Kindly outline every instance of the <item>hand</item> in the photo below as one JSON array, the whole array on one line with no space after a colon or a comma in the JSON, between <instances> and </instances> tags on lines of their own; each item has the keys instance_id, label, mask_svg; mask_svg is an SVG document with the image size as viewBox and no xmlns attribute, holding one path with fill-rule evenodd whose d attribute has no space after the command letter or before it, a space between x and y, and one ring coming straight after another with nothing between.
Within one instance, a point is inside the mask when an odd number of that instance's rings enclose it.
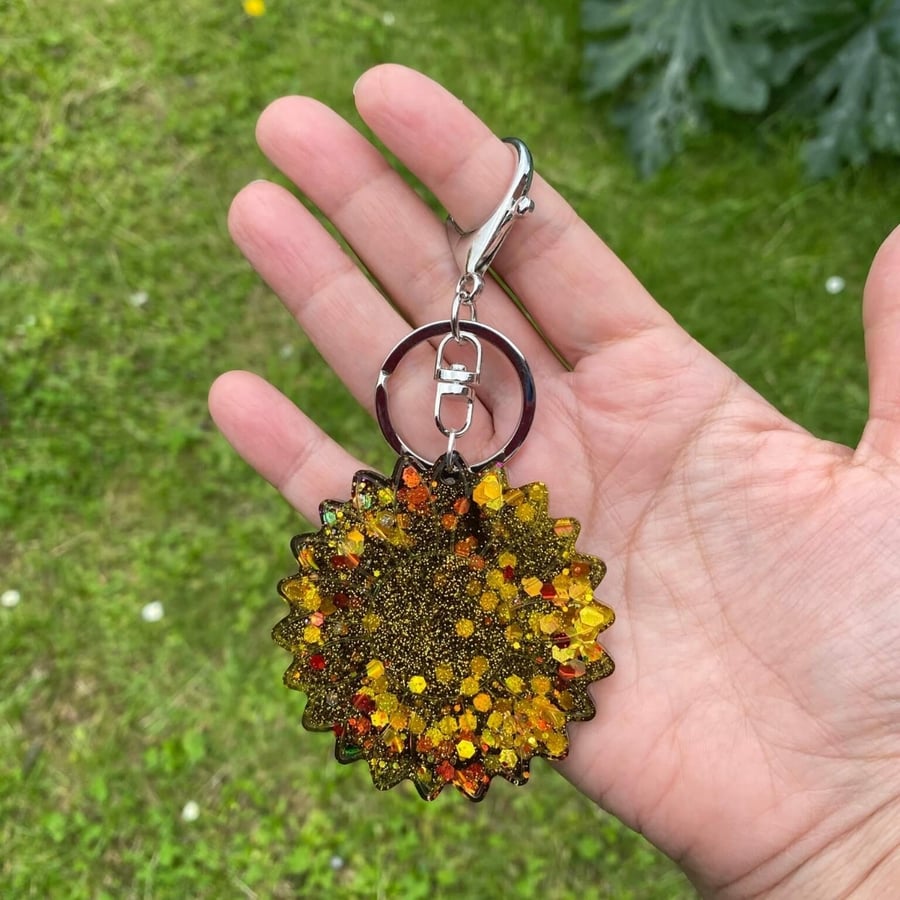
<instances>
[{"instance_id":1,"label":"hand","mask_svg":"<svg viewBox=\"0 0 900 900\"><path fill-rule=\"evenodd\" d=\"M856 450L817 439L778 412L684 332L557 194L537 176L532 191L537 211L516 225L497 259L497 269L572 369L563 366L497 285L489 285L479 303L482 318L510 337L526 354L537 378L539 403L535 426L510 468L511 482L547 481L553 513L577 515L583 525L578 547L606 559L610 571L598 594L619 616L605 643L618 664L615 676L592 689L599 713L593 721L571 727L572 749L563 771L577 786L680 862L702 891L723 896L842 896L858 888L885 897L900 883L900 314L900 231L887 240L872 266L864 308L871 391L870 421ZM364 406L372 408L374 378L387 351L415 325L446 318L458 271L440 222L367 140L332 111L308 97L275 101L262 115L257 134L263 150L332 221L397 306L392 308L309 212L287 192L271 183L253 183L236 197L229 215L234 239ZM379 138L463 224L482 222L507 187L513 154L462 104L423 75L385 65L365 74L354 89L359 113ZM249 373L230 372L214 383L210 398L211 414L237 451L311 520L323 497L347 497L352 474L364 465L341 449L274 388ZM502 387L480 389L469 457L497 447L506 426ZM411 445L427 449L432 425L429 413L400 422ZM433 351L423 346L410 363L412 381L432 379ZM403 383L393 384L395 404L403 405Z\"/></svg>"}]
</instances>

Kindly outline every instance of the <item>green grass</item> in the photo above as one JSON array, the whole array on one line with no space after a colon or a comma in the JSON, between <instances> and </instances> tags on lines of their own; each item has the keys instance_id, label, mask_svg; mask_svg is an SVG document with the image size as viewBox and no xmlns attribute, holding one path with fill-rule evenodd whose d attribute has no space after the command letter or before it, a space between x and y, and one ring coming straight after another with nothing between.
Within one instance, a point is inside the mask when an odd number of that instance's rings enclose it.
<instances>
[{"instance_id":1,"label":"green grass","mask_svg":"<svg viewBox=\"0 0 900 900\"><path fill-rule=\"evenodd\" d=\"M253 144L254 117L269 100L289 91L315 94L355 121L349 90L360 71L381 60L403 61L441 79L498 130L527 138L539 165L684 324L783 409L821 435L853 443L864 419L865 386L858 304L869 258L897 218L896 169L883 162L827 183L804 183L793 136L761 139L747 123L697 141L653 183L638 181L604 115L578 100L577 3L536 0L397 4L389 27L377 2L271 2L267 16L249 21L237 2L13 2L0 41L4 97L0 165L0 590L18 589L23 602L0 612L0 877L5 896L126 897L690 897L677 869L540 764L527 790L496 784L485 803L471 807L455 794L425 806L407 786L383 795L371 790L365 766L340 767L331 760L330 739L299 728L300 698L279 687L285 656L269 643L268 630L282 612L273 584L292 567L286 541L303 523L236 458L211 426L205 408L206 386L224 368L253 368L299 400L338 440L377 466L389 460L378 435L229 243L223 221L230 196L249 179L273 174ZM147 625L139 612L152 599L165 603L164 621ZM831 273L846 278L847 290L832 297L822 287ZM182 822L181 809L191 799L201 806L197 822Z\"/></svg>"}]
</instances>

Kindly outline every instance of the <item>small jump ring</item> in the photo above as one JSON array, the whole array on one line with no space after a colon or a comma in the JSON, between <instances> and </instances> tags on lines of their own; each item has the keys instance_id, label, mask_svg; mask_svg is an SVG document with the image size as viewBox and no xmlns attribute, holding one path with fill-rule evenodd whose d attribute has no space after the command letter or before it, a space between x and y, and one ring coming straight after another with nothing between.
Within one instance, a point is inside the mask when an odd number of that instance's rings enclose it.
<instances>
[{"instance_id":1,"label":"small jump ring","mask_svg":"<svg viewBox=\"0 0 900 900\"><path fill-rule=\"evenodd\" d=\"M519 420L510 438L496 453L470 466L474 472L508 460L519 449L530 429L534 419L536 396L534 380L528 363L521 351L505 336L491 327L476 321L459 322L459 331L483 340L497 348L513 366L519 378L523 397ZM436 337L453 333L452 324L448 319L424 325L410 333L395 346L388 355L379 374L375 391L375 410L378 423L387 442L398 453L407 453L424 466L430 466L434 463L419 455L406 444L394 428L390 417L387 386L390 378L405 355L418 344Z\"/></svg>"}]
</instances>

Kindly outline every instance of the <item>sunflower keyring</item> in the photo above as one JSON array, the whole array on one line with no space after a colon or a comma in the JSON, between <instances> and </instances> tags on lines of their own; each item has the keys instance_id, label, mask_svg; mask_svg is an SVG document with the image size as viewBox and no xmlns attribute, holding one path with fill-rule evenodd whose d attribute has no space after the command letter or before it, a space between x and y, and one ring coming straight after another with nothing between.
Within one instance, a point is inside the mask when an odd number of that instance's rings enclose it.
<instances>
[{"instance_id":1,"label":"sunflower keyring","mask_svg":"<svg viewBox=\"0 0 900 900\"><path fill-rule=\"evenodd\" d=\"M375 787L385 790L409 778L423 798L431 801L450 783L472 800L481 800L496 775L518 785L527 782L533 756L560 760L568 754L567 722L591 719L595 711L587 686L613 672L613 661L596 639L614 620L613 611L592 596L607 569L601 560L575 551L580 524L573 518L550 518L545 484L510 486L503 465L523 443L535 415L535 384L526 358L504 334L477 320L476 305L492 262L514 222L531 211L532 158L523 141L508 138L518 157L513 180L499 207L481 227L465 234L449 219L451 238L464 262L448 319L415 329L390 352L377 379L374 408L385 439L399 455L391 479L366 470L355 473L349 502L325 500L320 507L321 529L290 542L300 570L278 585L291 610L272 632L275 642L294 654L284 684L308 695L302 724L310 731L333 731L338 762L367 761ZM434 421L447 440L446 452L432 462L416 453L396 432L389 412L388 381L407 352L425 341L436 341ZM470 466L455 447L472 423L475 393L480 381L484 342L498 350L514 368L523 394L519 421L503 448ZM463 424L446 426L444 403L453 397L466 404ZM471 367L445 358L464 349L475 359Z\"/></svg>"}]
</instances>

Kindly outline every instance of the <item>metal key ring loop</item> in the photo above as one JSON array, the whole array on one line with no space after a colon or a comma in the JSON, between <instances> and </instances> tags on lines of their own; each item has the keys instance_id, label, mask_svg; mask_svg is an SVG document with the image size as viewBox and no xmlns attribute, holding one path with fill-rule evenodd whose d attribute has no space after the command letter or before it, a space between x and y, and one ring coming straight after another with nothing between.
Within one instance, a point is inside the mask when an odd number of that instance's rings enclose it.
<instances>
[{"instance_id":1,"label":"metal key ring loop","mask_svg":"<svg viewBox=\"0 0 900 900\"><path fill-rule=\"evenodd\" d=\"M508 441L493 455L469 467L475 471L506 461L520 448L533 423L536 399L535 384L530 368L523 354L509 339L491 327L476 321L459 322L460 332L482 340L497 348L512 365L518 375L523 395L521 411L517 425ZM405 355L418 344L436 337L452 333L452 323L448 319L424 325L410 333L395 346L388 355L379 374L375 391L375 412L381 430L388 443L396 452L408 454L424 466L431 466L433 462L425 459L409 447L398 434L394 428L390 417L387 386L389 379Z\"/></svg>"}]
</instances>

